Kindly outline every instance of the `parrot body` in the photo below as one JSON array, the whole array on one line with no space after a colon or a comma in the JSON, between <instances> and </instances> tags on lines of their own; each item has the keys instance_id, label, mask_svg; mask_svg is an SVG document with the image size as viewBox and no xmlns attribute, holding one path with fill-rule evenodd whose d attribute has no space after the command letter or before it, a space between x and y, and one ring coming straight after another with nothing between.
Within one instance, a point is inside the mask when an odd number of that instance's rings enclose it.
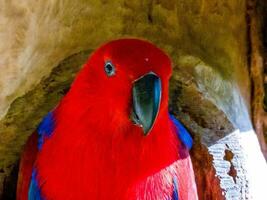
<instances>
[{"instance_id":1,"label":"parrot body","mask_svg":"<svg viewBox=\"0 0 267 200\"><path fill-rule=\"evenodd\" d=\"M193 170L188 150L192 145L192 139L183 126L172 116L168 112L168 83L171 73L171 65L169 57L155 46L145 41L134 39L122 39L113 41L102 46L91 56L75 80L70 90L55 109L48 114L39 125L37 132L32 135L26 145L21 160L17 192L17 200L24 200L28 199L33 200L41 199L48 200L78 200L82 199L99 200L105 200L109 199L122 200L196 200L197 196Z\"/></svg>"}]
</instances>

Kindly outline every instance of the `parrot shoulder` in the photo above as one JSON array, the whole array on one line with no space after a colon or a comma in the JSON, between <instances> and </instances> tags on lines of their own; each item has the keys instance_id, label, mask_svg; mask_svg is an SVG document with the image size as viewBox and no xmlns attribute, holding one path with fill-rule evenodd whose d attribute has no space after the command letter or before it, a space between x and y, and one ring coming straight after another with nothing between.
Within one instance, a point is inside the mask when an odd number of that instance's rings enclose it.
<instances>
[{"instance_id":1,"label":"parrot shoulder","mask_svg":"<svg viewBox=\"0 0 267 200\"><path fill-rule=\"evenodd\" d=\"M175 126L177 130L176 132L179 138L185 146L189 149L191 149L193 145L193 140L190 134L189 133L180 121L176 119L173 115L170 114L170 117Z\"/></svg>"},{"instance_id":2,"label":"parrot shoulder","mask_svg":"<svg viewBox=\"0 0 267 200\"><path fill-rule=\"evenodd\" d=\"M49 137L53 133L55 125L55 120L53 112L51 111L45 116L39 125L37 129L38 137L38 149L40 150L44 142L45 138Z\"/></svg>"}]
</instances>

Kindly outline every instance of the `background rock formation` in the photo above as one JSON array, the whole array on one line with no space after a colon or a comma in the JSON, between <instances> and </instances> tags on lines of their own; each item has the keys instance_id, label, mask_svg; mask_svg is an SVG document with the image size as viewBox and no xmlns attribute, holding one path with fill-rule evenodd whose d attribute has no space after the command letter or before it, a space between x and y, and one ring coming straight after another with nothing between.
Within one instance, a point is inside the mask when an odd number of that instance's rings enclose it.
<instances>
[{"instance_id":1,"label":"background rock formation","mask_svg":"<svg viewBox=\"0 0 267 200\"><path fill-rule=\"evenodd\" d=\"M17 165L22 146L45 114L56 105L59 100L68 90L75 75L89 55L97 46L109 40L124 37L135 37L147 39L165 50L173 60L174 71L170 89L171 94L170 109L186 126L193 135L195 144L191 152L194 166L200 199L243 199L252 198L257 199L255 195L261 188L255 180L259 175L266 176L265 162L262 157L256 138L252 129L250 110L250 69L253 65L253 39L259 32L255 34L252 29L260 30L259 26L250 26L250 22L262 15L255 12L256 5L254 1L236 0L197 0L124 0L110 1L106 0L76 1L50 0L45 1L23 0L0 0L0 72L0 199L14 199L14 194ZM263 167L251 167L251 157L258 158L258 165ZM256 38L259 46L262 40ZM261 107L264 101L260 98ZM257 118L261 123L263 118ZM250 144L250 149L247 145L248 140ZM258 80L256 76L252 81Z\"/></svg>"}]
</instances>

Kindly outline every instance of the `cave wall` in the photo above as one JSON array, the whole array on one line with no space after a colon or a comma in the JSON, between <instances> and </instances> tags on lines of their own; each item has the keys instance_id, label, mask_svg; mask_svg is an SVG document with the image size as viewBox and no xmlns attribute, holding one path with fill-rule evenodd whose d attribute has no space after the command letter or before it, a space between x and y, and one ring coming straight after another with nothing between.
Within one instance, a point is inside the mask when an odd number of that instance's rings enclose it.
<instances>
[{"instance_id":1,"label":"cave wall","mask_svg":"<svg viewBox=\"0 0 267 200\"><path fill-rule=\"evenodd\" d=\"M2 41L0 45L2 71L0 93L0 113L3 118L12 102L39 82L43 76L48 76L52 68L65 58L82 50L93 49L105 41L116 38L129 36L145 38L155 43L167 51L173 57L175 64L181 56L190 55L199 58L220 72L223 77L230 79L233 75L246 89L248 85L248 73L246 67L246 5L244 0L229 1L212 1L204 0L200 1L176 0L166 1L162 0L130 1L132 0L116 1L97 0L87 1L80 0L74 1L50 0L43 2L38 2L33 0L15 1L1 0L0 5L1 32L0 37Z\"/></svg>"},{"instance_id":2,"label":"cave wall","mask_svg":"<svg viewBox=\"0 0 267 200\"><path fill-rule=\"evenodd\" d=\"M1 70L0 81L0 194L4 193L5 198L14 198L12 191L15 187L13 182L17 162L24 143L45 114L56 105L59 100L66 92L76 73L90 53L99 45L109 40L124 37L135 37L147 39L165 50L173 60L174 73L171 82L171 105L170 109L187 127L194 136L195 144L191 153L196 174L200 199L243 199L249 192L244 189L247 182L246 172L239 169L238 157L243 156L242 148L231 144L239 144L239 135L235 132L235 140L229 139L229 134L237 129L241 131L249 131L252 127L249 114L250 110L250 86L247 55L248 51L247 37L246 0L197 0L122 0L110 1L106 0L76 1L51 0L43 1L25 0L21 1L11 0L1 0L0 5L0 64ZM230 173L234 167L239 176ZM245 191L240 198L241 190ZM228 181L230 186L224 184Z\"/></svg>"}]
</instances>

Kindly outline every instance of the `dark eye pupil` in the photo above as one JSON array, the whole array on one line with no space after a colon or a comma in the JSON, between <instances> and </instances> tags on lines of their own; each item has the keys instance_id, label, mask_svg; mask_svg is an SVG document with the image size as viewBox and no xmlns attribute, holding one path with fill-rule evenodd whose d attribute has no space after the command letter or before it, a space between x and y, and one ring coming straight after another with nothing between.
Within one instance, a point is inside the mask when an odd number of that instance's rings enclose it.
<instances>
[{"instance_id":1,"label":"dark eye pupil","mask_svg":"<svg viewBox=\"0 0 267 200\"><path fill-rule=\"evenodd\" d=\"M109 73L113 71L113 67L109 64L107 64L106 69L107 72Z\"/></svg>"},{"instance_id":2,"label":"dark eye pupil","mask_svg":"<svg viewBox=\"0 0 267 200\"><path fill-rule=\"evenodd\" d=\"M115 69L112 63L108 62L105 64L105 71L108 76L111 76L115 74Z\"/></svg>"}]
</instances>

